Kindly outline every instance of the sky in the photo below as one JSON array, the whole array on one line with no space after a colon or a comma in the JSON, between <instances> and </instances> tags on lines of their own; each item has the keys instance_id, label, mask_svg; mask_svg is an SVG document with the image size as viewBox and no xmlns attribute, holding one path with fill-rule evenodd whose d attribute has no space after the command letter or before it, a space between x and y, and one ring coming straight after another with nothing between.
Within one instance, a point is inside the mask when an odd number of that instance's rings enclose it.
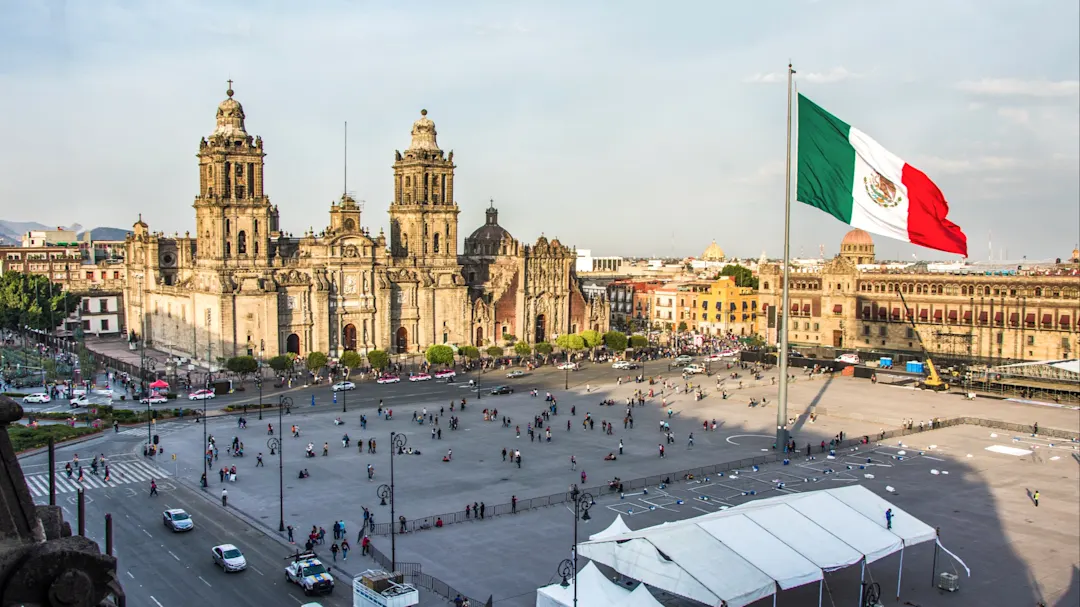
<instances>
[{"instance_id":1,"label":"sky","mask_svg":"<svg viewBox=\"0 0 1080 607\"><path fill-rule=\"evenodd\" d=\"M1080 5L1074 0L916 0L886 3L855 0L781 0L750 2L536 1L445 2L117 0L0 1L0 219L129 228L141 214L154 230L182 233L194 227L198 141L213 130L215 112L231 77L251 134L263 136L266 152L266 192L279 208L283 229L296 233L327 226L329 205L346 188L366 204L363 221L374 233L387 226L394 150L408 147L410 126L424 107L437 126L441 148L454 151L461 237L483 224L484 210L493 198L502 225L521 241L532 242L542 234L597 255L698 256L713 239L732 257L782 256L786 106L785 67L791 60L801 92L924 172L939 185L950 202L950 218L965 230L973 260L1066 257L1080 239ZM792 256L834 255L848 226L806 205L792 204ZM878 258L957 259L952 256L876 236ZM348 183L344 183L344 122L348 123Z\"/></svg>"}]
</instances>

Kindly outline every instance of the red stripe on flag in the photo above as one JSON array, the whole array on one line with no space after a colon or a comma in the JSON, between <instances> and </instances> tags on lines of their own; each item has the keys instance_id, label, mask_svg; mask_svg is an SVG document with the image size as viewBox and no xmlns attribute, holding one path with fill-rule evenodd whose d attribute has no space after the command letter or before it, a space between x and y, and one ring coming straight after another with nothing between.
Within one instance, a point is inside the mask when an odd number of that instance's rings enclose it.
<instances>
[{"instance_id":1,"label":"red stripe on flag","mask_svg":"<svg viewBox=\"0 0 1080 607\"><path fill-rule=\"evenodd\" d=\"M967 258L967 237L958 226L947 219L948 204L939 188L921 171L905 163L902 174L902 182L907 188L909 200L908 223L908 233L911 243L942 251L959 254Z\"/></svg>"}]
</instances>

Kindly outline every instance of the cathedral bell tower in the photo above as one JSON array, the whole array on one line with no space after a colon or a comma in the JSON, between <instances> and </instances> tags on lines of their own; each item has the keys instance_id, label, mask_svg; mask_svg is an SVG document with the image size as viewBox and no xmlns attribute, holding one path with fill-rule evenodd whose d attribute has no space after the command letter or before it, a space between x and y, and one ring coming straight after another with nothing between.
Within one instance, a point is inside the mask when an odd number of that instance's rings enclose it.
<instances>
[{"instance_id":1,"label":"cathedral bell tower","mask_svg":"<svg viewBox=\"0 0 1080 607\"><path fill-rule=\"evenodd\" d=\"M435 124L427 116L427 110L422 110L420 119L413 124L411 135L411 146L403 153L396 150L394 165L394 198L389 209L391 228L390 242L392 257L400 259L412 258L422 262L438 264L456 264L457 250L457 219L459 210L453 198L454 167L452 150L447 156L437 145Z\"/></svg>"},{"instance_id":2,"label":"cathedral bell tower","mask_svg":"<svg viewBox=\"0 0 1080 607\"><path fill-rule=\"evenodd\" d=\"M261 137L253 137L246 132L244 108L234 97L231 79L226 98L217 108L215 129L208 138L202 138L197 156L199 160L199 192L193 205L196 210L197 258L200 266L225 266L239 268L266 265L270 256L270 233L278 230L278 213L264 193L264 151Z\"/></svg>"}]
</instances>

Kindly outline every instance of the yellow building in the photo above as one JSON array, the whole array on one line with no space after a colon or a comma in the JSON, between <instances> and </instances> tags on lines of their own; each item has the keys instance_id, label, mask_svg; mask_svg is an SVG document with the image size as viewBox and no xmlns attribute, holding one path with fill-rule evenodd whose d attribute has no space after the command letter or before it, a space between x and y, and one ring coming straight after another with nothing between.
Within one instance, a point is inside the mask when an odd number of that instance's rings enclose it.
<instances>
[{"instance_id":1,"label":"yellow building","mask_svg":"<svg viewBox=\"0 0 1080 607\"><path fill-rule=\"evenodd\" d=\"M697 326L701 333L708 335L729 335L745 336L757 334L758 329L758 310L757 293L753 288L737 286L734 277L722 276L710 284L706 292L699 294L697 301L699 310Z\"/></svg>"}]
</instances>

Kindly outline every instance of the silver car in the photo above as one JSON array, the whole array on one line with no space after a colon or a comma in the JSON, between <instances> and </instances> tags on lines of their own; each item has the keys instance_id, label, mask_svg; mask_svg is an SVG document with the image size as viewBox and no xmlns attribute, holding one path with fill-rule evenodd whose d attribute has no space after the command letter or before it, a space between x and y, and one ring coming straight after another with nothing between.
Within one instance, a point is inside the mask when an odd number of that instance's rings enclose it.
<instances>
[{"instance_id":1,"label":"silver car","mask_svg":"<svg viewBox=\"0 0 1080 607\"><path fill-rule=\"evenodd\" d=\"M222 544L212 548L212 555L215 564L221 567L226 572L235 572L244 570L247 566L246 559L238 548L231 544Z\"/></svg>"}]
</instances>

